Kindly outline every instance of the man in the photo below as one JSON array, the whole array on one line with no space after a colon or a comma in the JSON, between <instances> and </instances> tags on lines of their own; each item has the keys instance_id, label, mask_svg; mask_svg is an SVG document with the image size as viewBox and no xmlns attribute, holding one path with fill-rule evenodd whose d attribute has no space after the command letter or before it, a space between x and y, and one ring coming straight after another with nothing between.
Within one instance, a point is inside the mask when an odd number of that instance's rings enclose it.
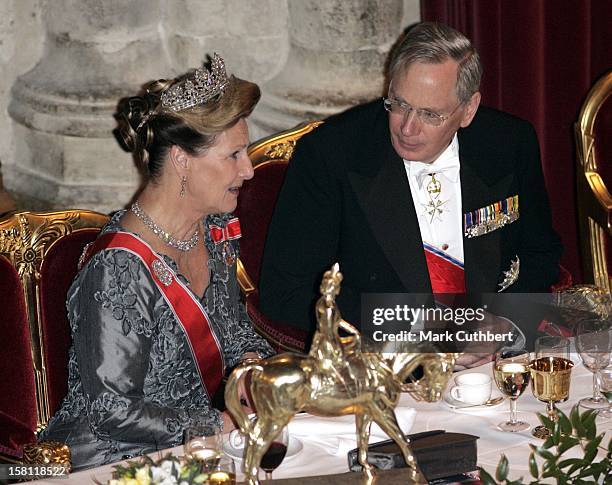
<instances>
[{"instance_id":1,"label":"man","mask_svg":"<svg viewBox=\"0 0 612 485\"><path fill-rule=\"evenodd\" d=\"M444 25L423 22L409 31L390 58L388 96L333 117L300 140L289 166L268 235L260 284L262 310L270 317L309 330L315 329L313 310L321 275L337 260L344 278L337 303L345 319L359 326L362 293L443 293L546 292L557 279L561 245L552 227L550 209L544 182L535 132L530 124L504 113L480 106L479 84L482 70L477 52L462 34Z\"/></svg>"}]
</instances>

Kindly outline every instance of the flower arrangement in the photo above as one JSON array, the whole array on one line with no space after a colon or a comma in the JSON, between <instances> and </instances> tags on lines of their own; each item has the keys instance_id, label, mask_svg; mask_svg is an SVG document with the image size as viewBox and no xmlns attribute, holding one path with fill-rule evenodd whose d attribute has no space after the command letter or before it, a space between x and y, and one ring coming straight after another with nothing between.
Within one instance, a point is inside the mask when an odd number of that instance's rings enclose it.
<instances>
[{"instance_id":1,"label":"flower arrangement","mask_svg":"<svg viewBox=\"0 0 612 485\"><path fill-rule=\"evenodd\" d=\"M580 414L577 405L572 408L569 419L561 410L557 410L559 419L554 422L546 416L538 413L539 420L552 434L540 446L530 445L532 451L529 458L529 469L533 479L528 483L531 485L556 483L560 485L578 485L603 483L607 484L612 483L612 438L608 442L607 446L602 444L605 433L598 435L595 422L597 413L591 409ZM509 469L508 459L502 454L494 477L480 467L480 478L484 485L523 485L523 477L514 481L508 479ZM583 458L562 458L563 453L579 445L583 451ZM598 453L598 448L607 453L600 461L595 461ZM541 466L538 461L542 462Z\"/></svg>"},{"instance_id":2,"label":"flower arrangement","mask_svg":"<svg viewBox=\"0 0 612 485\"><path fill-rule=\"evenodd\" d=\"M130 462L126 465L119 465L114 468L113 477L108 483L108 485L190 485L207 483L210 477L208 473L202 471L202 466L200 462L192 459L180 459L170 454L168 454L155 461L146 455L139 460Z\"/></svg>"}]
</instances>

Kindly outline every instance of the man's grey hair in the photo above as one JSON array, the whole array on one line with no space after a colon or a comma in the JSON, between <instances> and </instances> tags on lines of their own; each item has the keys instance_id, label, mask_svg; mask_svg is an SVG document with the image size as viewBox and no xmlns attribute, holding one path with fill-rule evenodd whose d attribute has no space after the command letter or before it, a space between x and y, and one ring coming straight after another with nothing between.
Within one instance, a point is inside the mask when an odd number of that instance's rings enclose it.
<instances>
[{"instance_id":1,"label":"man's grey hair","mask_svg":"<svg viewBox=\"0 0 612 485\"><path fill-rule=\"evenodd\" d=\"M450 58L459 63L456 86L456 93L460 102L465 103L479 90L482 73L482 67L479 56L469 39L456 30L443 24L428 22L418 24L409 30L392 52L389 63L389 79L392 80L407 69L410 65L416 62L438 64Z\"/></svg>"}]
</instances>

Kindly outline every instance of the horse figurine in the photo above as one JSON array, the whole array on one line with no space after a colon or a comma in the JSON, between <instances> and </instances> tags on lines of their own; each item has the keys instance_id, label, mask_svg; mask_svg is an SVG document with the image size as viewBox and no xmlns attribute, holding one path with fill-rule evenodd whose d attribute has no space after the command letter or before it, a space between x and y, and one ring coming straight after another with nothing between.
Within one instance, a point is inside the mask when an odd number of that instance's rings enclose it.
<instances>
[{"instance_id":1,"label":"horse figurine","mask_svg":"<svg viewBox=\"0 0 612 485\"><path fill-rule=\"evenodd\" d=\"M334 299L339 293L342 276L336 263L324 276L320 287L322 295L316 306L318 326L309 355L283 353L258 362L246 362L238 366L229 377L225 392L226 405L245 437L244 471L249 485L258 485L258 470L261 459L274 439L296 414L302 411L325 417L355 414L356 430L359 452L359 461L370 481L374 478L373 466L366 461L371 422L375 422L397 443L407 464L410 477L415 483L427 483L419 469L406 437L399 426L394 411L402 392L408 391L430 402L440 399L454 368L455 354L431 353L399 353L388 354L362 352L359 332L350 324L342 320ZM257 416L255 421L250 420L240 402L239 383L250 373L249 389ZM424 376L418 382L403 384L419 365L423 365ZM349 336L339 336L339 327L346 331Z\"/></svg>"}]
</instances>

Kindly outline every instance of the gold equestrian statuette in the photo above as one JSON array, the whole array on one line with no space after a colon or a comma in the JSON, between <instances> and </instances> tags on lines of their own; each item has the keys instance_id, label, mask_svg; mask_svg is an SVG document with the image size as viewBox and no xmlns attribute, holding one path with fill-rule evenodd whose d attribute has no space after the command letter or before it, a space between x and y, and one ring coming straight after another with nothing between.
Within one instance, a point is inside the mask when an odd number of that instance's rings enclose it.
<instances>
[{"instance_id":1,"label":"gold equestrian statuette","mask_svg":"<svg viewBox=\"0 0 612 485\"><path fill-rule=\"evenodd\" d=\"M298 412L304 411L317 416L330 417L354 414L360 463L363 467L367 484L374 481L374 467L366 460L371 423L374 422L398 444L408 467L407 474L414 483L427 483L409 447L409 441L398 425L394 410L399 400L401 392L408 391L427 401L439 400L454 367L455 354L408 352L397 351L391 354L362 351L361 335L356 328L342 319L334 299L339 295L342 277L337 263L323 277L320 288L321 296L316 304L316 314L318 325L309 354L283 353L258 362L246 362L238 366L229 377L225 392L226 405L246 439L244 459L244 471L249 485L257 485L260 461L273 440ZM240 403L239 384L250 372L250 378L247 382L257 417L251 421ZM404 383L419 365L423 365L423 378L416 382ZM339 335L340 328L347 335Z\"/></svg>"}]
</instances>

